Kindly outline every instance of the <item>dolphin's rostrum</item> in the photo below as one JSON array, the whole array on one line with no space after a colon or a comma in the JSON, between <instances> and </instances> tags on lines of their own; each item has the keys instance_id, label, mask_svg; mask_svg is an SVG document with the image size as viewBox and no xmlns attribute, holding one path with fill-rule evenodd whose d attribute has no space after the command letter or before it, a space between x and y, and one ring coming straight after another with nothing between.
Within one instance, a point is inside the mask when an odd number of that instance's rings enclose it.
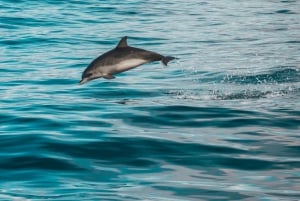
<instances>
[{"instance_id":1,"label":"dolphin's rostrum","mask_svg":"<svg viewBox=\"0 0 300 201\"><path fill-rule=\"evenodd\" d=\"M84 71L82 75L82 79L78 84L83 84L91 80L97 79L102 77L106 79L111 79L115 78L113 75L132 69L141 65L147 63L155 61L161 61L165 65L176 57L164 56L160 54L142 49L131 47L127 45L127 36L123 37L115 48L101 55L89 64L89 65Z\"/></svg>"}]
</instances>

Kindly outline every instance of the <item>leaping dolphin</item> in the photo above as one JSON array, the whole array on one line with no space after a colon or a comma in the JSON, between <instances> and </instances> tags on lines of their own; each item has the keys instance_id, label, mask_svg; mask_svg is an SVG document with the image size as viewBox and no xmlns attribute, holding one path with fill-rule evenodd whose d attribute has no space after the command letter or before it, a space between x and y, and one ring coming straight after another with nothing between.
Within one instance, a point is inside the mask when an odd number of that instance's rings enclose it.
<instances>
[{"instance_id":1,"label":"leaping dolphin","mask_svg":"<svg viewBox=\"0 0 300 201\"><path fill-rule=\"evenodd\" d=\"M147 63L155 61L161 61L165 66L172 60L176 58L169 56L164 56L160 54L142 49L128 46L127 43L127 36L123 37L115 48L101 55L91 62L87 68L86 68L82 74L82 79L78 84L83 84L89 81L102 77L106 79L112 79L116 78L113 75L132 69L141 65Z\"/></svg>"}]
</instances>

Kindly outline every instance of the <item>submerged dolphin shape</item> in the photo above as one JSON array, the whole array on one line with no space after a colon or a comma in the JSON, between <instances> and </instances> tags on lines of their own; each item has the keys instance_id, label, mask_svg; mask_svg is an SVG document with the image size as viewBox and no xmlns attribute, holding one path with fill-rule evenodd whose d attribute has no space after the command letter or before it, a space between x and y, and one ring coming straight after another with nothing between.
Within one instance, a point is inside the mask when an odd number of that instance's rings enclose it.
<instances>
[{"instance_id":1,"label":"submerged dolphin shape","mask_svg":"<svg viewBox=\"0 0 300 201\"><path fill-rule=\"evenodd\" d=\"M154 52L149 51L142 49L131 47L127 45L127 36L123 37L115 48L101 55L90 63L88 67L84 71L82 74L82 79L78 84L83 84L89 81L102 77L106 79L112 79L116 78L113 75L132 69L141 65L147 63L155 61L161 61L165 65L172 60L176 58L174 57L166 56L166 57Z\"/></svg>"}]
</instances>

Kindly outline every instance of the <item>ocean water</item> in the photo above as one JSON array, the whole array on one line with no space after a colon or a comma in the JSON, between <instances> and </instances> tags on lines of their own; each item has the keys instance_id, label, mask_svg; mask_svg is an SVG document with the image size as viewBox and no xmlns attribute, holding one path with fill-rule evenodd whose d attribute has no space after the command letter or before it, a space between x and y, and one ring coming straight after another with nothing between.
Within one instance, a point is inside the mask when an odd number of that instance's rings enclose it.
<instances>
[{"instance_id":1,"label":"ocean water","mask_svg":"<svg viewBox=\"0 0 300 201\"><path fill-rule=\"evenodd\" d=\"M300 200L300 13L300 0L266 0L240 1L218 0L210 1L162 0L86 1L72 0L18 1L0 0L0 155L0 200L26 201L31 200L173 200ZM126 35L129 45L180 58L165 67L158 61L117 75L113 80L97 79L79 87L81 73L95 57L115 47L119 40Z\"/></svg>"}]
</instances>

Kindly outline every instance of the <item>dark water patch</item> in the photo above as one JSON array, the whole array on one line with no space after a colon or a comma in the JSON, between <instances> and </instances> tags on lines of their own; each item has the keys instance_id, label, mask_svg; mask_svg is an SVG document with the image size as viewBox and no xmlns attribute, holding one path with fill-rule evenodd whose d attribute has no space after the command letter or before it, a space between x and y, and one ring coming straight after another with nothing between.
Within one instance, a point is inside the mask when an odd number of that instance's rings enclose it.
<instances>
[{"instance_id":1,"label":"dark water patch","mask_svg":"<svg viewBox=\"0 0 300 201\"><path fill-rule=\"evenodd\" d=\"M127 11L123 10L125 11L120 10L120 11L115 12L119 15L126 15L124 16L136 15L140 13L137 11Z\"/></svg>"},{"instance_id":2,"label":"dark water patch","mask_svg":"<svg viewBox=\"0 0 300 201\"><path fill-rule=\"evenodd\" d=\"M246 139L228 139L225 141L241 144L246 145L250 145L258 143L258 140Z\"/></svg>"},{"instance_id":3,"label":"dark water patch","mask_svg":"<svg viewBox=\"0 0 300 201\"><path fill-rule=\"evenodd\" d=\"M274 196L278 198L279 198L279 197L283 199L281 200L290 200L294 201L298 200L299 196L300 198L300 193L296 191L292 191L290 192L287 190L286 192L282 191L274 192L270 192L266 193L266 194Z\"/></svg>"},{"instance_id":4,"label":"dark water patch","mask_svg":"<svg viewBox=\"0 0 300 201\"><path fill-rule=\"evenodd\" d=\"M101 20L99 23L99 19L82 19L78 20L78 22L86 24L93 24L98 23L102 25L103 24L109 24L118 23L114 20L109 18L102 17L104 18L101 18ZM111 44L113 44L112 42Z\"/></svg>"},{"instance_id":5,"label":"dark water patch","mask_svg":"<svg viewBox=\"0 0 300 201\"><path fill-rule=\"evenodd\" d=\"M117 8L112 6L103 6L99 7L95 6L91 9L96 9L96 11L105 12L112 12L117 10Z\"/></svg>"},{"instance_id":6,"label":"dark water patch","mask_svg":"<svg viewBox=\"0 0 300 201\"><path fill-rule=\"evenodd\" d=\"M251 115L256 114L255 112L251 111L244 110L240 110L229 108L224 108L218 107L214 108L210 107L198 107L183 105L171 105L170 106L166 106L144 107L137 107L134 109L138 110L147 111L151 113L154 113L153 116L160 116L161 114L165 115L172 114L184 115L186 114L187 115L182 118L190 117L194 119L197 119L201 116L196 116L200 113L202 113L205 115L201 118L203 119L210 118L215 118L234 117L246 115Z\"/></svg>"},{"instance_id":7,"label":"dark water patch","mask_svg":"<svg viewBox=\"0 0 300 201\"><path fill-rule=\"evenodd\" d=\"M222 44L224 44L227 42L223 40L219 40L215 39L217 40L197 40L193 42L197 43L202 44L200 43L205 44L207 44L209 46L218 46Z\"/></svg>"},{"instance_id":8,"label":"dark water patch","mask_svg":"<svg viewBox=\"0 0 300 201\"><path fill-rule=\"evenodd\" d=\"M24 117L19 116L12 119L13 118L8 119L5 123L12 125L14 125L12 128L12 126L7 129L7 131L12 131L17 129L23 132L34 131L35 129L35 127L41 127L45 129L51 129L56 128L56 129L65 127L65 124L61 121L53 119L51 119L43 117L32 117L37 115L32 115L31 117L29 116L22 116Z\"/></svg>"},{"instance_id":9,"label":"dark water patch","mask_svg":"<svg viewBox=\"0 0 300 201\"><path fill-rule=\"evenodd\" d=\"M261 126L282 127L288 129L298 129L300 121L296 118L290 117L271 116L263 113L231 109L227 108L206 108L198 107L176 106L164 106L160 107L137 107L133 109L136 111L144 111L147 113L139 114L141 112L129 113L114 113L102 115L106 118L119 119L126 123L126 124L141 127L147 127L151 128L155 125L156 128L171 127L186 127L197 128L210 127L227 128L251 126Z\"/></svg>"},{"instance_id":10,"label":"dark water patch","mask_svg":"<svg viewBox=\"0 0 300 201\"><path fill-rule=\"evenodd\" d=\"M0 40L0 44L2 44L8 46L13 46L21 48L26 48L22 45L33 45L37 46L38 45L40 47L42 45L56 44L57 42L54 38L54 40L50 38L46 37L40 37L34 36L36 37L31 36L27 36L25 37L21 37L12 39L8 39ZM29 52L30 54L30 51Z\"/></svg>"},{"instance_id":11,"label":"dark water patch","mask_svg":"<svg viewBox=\"0 0 300 201\"><path fill-rule=\"evenodd\" d=\"M274 13L281 14L296 14L296 13L288 9L280 9L282 10L278 10Z\"/></svg>"},{"instance_id":12,"label":"dark water patch","mask_svg":"<svg viewBox=\"0 0 300 201\"><path fill-rule=\"evenodd\" d=\"M249 158L250 159L242 158L232 158L234 157L227 158L225 157L219 160L220 165L222 165L226 167L230 167L236 169L246 170L253 171L257 171L268 170L269 168L273 169L277 169L280 168L280 164L277 164L276 162L259 159L255 159Z\"/></svg>"},{"instance_id":13,"label":"dark water patch","mask_svg":"<svg viewBox=\"0 0 300 201\"><path fill-rule=\"evenodd\" d=\"M0 136L0 144L2 151L6 153L1 157L4 158L8 158L17 156L27 152L28 151L33 148L38 150L38 146L43 140L43 138L39 136L27 134L18 135L17 132L2 132Z\"/></svg>"},{"instance_id":14,"label":"dark water patch","mask_svg":"<svg viewBox=\"0 0 300 201\"><path fill-rule=\"evenodd\" d=\"M15 74L24 72L24 70L17 68L0 68L0 72L2 75L2 73L4 74L5 72L6 77L9 75L15 75ZM4 67L6 65L12 65L16 64L16 61L5 61L5 64L1 67ZM2 80L1 82L3 82Z\"/></svg>"},{"instance_id":15,"label":"dark water patch","mask_svg":"<svg viewBox=\"0 0 300 201\"><path fill-rule=\"evenodd\" d=\"M24 193L17 193L19 192L14 193L8 192L6 192L1 194L1 198L5 199L5 201L13 200L17 199L22 200L32 199L39 200L43 200L56 199L65 200L66 198L71 199L73 198L74 200L74 196L62 195L38 195L38 192L37 194L28 192L26 194ZM79 194L78 196L80 197Z\"/></svg>"},{"instance_id":16,"label":"dark water patch","mask_svg":"<svg viewBox=\"0 0 300 201\"><path fill-rule=\"evenodd\" d=\"M164 140L141 138L111 138L104 141L76 144L63 144L59 142L45 142L43 148L48 151L62 153L72 158L90 158L95 160L104 165L122 165L136 167L147 168L158 165L158 161L162 160L168 163L177 164L184 164L187 166L195 168L201 166L215 166L215 161L219 161L225 155L231 155L243 153L247 153L246 151L239 149L230 147L220 146L193 144L195 143L182 143Z\"/></svg>"},{"instance_id":17,"label":"dark water patch","mask_svg":"<svg viewBox=\"0 0 300 201\"><path fill-rule=\"evenodd\" d=\"M300 42L300 40L288 40L290 41L286 41L286 43L293 44L299 44Z\"/></svg>"},{"instance_id":18,"label":"dark water patch","mask_svg":"<svg viewBox=\"0 0 300 201\"><path fill-rule=\"evenodd\" d=\"M296 3L298 1L296 0L283 0L279 2L286 3Z\"/></svg>"},{"instance_id":19,"label":"dark water patch","mask_svg":"<svg viewBox=\"0 0 300 201\"><path fill-rule=\"evenodd\" d=\"M79 81L77 82L72 79L55 78L46 79L41 77L41 79L39 80L31 81L33 80L29 81L27 81L31 83L31 85L36 85L40 86L45 85L49 86L52 85L75 85L79 83ZM54 89L56 90L59 88Z\"/></svg>"},{"instance_id":20,"label":"dark water patch","mask_svg":"<svg viewBox=\"0 0 300 201\"><path fill-rule=\"evenodd\" d=\"M84 126L88 128L92 127L99 128L99 132L100 131L104 128L108 127L109 128L113 127L113 124L109 123L108 121L94 120L76 120L74 121L70 121L68 122L78 126ZM83 133L86 131L80 131ZM71 133L74 134L76 133Z\"/></svg>"},{"instance_id":21,"label":"dark water patch","mask_svg":"<svg viewBox=\"0 0 300 201\"><path fill-rule=\"evenodd\" d=\"M16 25L10 24L5 24L0 22L0 28L6 29L9 30L16 30L20 28Z\"/></svg>"},{"instance_id":22,"label":"dark water patch","mask_svg":"<svg viewBox=\"0 0 300 201\"><path fill-rule=\"evenodd\" d=\"M300 126L299 127L300 120L291 118L275 118L272 120L271 120L267 118L253 118L249 119L236 119L225 121L218 123L223 127L229 127L227 128L242 126L266 126L282 128L289 129L298 129Z\"/></svg>"},{"instance_id":23,"label":"dark water patch","mask_svg":"<svg viewBox=\"0 0 300 201\"><path fill-rule=\"evenodd\" d=\"M5 25L10 25L17 26L20 28L24 27L41 26L56 26L57 24L57 23L46 18L42 19L43 18L37 18L23 17L1 16L0 19L0 21L5 22Z\"/></svg>"},{"instance_id":24,"label":"dark water patch","mask_svg":"<svg viewBox=\"0 0 300 201\"><path fill-rule=\"evenodd\" d=\"M271 110L271 111L277 114L284 115L284 116L288 116L298 118L300 118L300 112L299 110L295 110L288 108L274 108L272 109Z\"/></svg>"},{"instance_id":25,"label":"dark water patch","mask_svg":"<svg viewBox=\"0 0 300 201\"><path fill-rule=\"evenodd\" d=\"M292 145L288 146L285 146L284 149L284 153L283 151L280 155L282 156L291 157L293 156L296 157L300 156L300 145Z\"/></svg>"},{"instance_id":26,"label":"dark water patch","mask_svg":"<svg viewBox=\"0 0 300 201\"><path fill-rule=\"evenodd\" d=\"M9 159L0 161L0 169L9 169L7 170L15 169L13 170L20 169L44 169L48 170L65 171L78 171L83 170L82 168L78 167L70 162L65 160L58 159L46 157L28 156L18 156L20 157L16 157Z\"/></svg>"},{"instance_id":27,"label":"dark water patch","mask_svg":"<svg viewBox=\"0 0 300 201\"><path fill-rule=\"evenodd\" d=\"M0 123L4 123L2 124L7 123L8 123L16 118L17 117L11 114L2 114L4 113L0 114Z\"/></svg>"},{"instance_id":28,"label":"dark water patch","mask_svg":"<svg viewBox=\"0 0 300 201\"><path fill-rule=\"evenodd\" d=\"M163 191L167 191L170 192L175 195L184 197L188 197L192 199L207 200L215 201L224 200L239 200L246 199L251 197L253 197L246 194L248 193L244 192L240 192L226 191L226 187L225 186L224 190L219 190L200 188L195 188L191 187L187 188L171 186L167 186L155 185L152 187Z\"/></svg>"},{"instance_id":29,"label":"dark water patch","mask_svg":"<svg viewBox=\"0 0 300 201\"><path fill-rule=\"evenodd\" d=\"M36 109L29 108L30 111L38 113L39 111L43 111L45 115L46 114L54 114L62 115L73 114L73 113L77 114L78 111L91 111L95 110L95 106L90 104L79 104L75 105L72 103L66 104L66 102L53 102L53 104L36 105L32 106ZM102 109L109 105L102 104L102 105L97 107L98 110ZM78 119L72 119L69 121L84 121L80 118L76 118ZM94 121L97 121L99 119L94 119Z\"/></svg>"}]
</instances>

